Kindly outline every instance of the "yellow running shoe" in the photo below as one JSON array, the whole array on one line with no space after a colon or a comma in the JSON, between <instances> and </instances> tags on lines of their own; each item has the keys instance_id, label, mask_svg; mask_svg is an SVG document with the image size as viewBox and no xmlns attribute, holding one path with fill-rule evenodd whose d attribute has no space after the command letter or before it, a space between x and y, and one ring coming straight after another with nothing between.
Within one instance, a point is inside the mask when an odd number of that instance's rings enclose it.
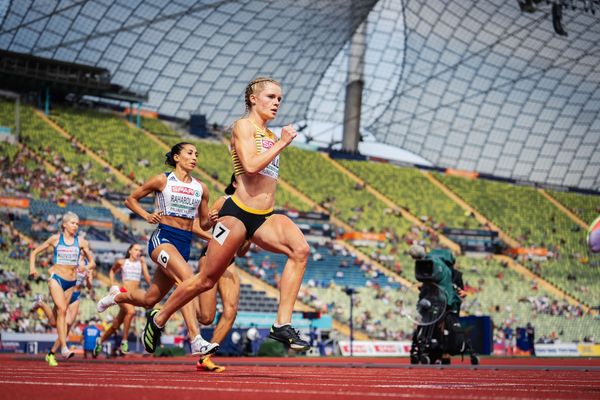
<instances>
[{"instance_id":1,"label":"yellow running shoe","mask_svg":"<svg viewBox=\"0 0 600 400\"><path fill-rule=\"evenodd\" d=\"M217 365L211 360L211 356L207 356L199 359L196 366L198 371L203 371L214 372L218 373L223 372L226 368L223 366Z\"/></svg>"},{"instance_id":2,"label":"yellow running shoe","mask_svg":"<svg viewBox=\"0 0 600 400\"><path fill-rule=\"evenodd\" d=\"M122 341L121 346L121 351L123 354L127 354L128 352L128 342L126 341Z\"/></svg>"},{"instance_id":3,"label":"yellow running shoe","mask_svg":"<svg viewBox=\"0 0 600 400\"><path fill-rule=\"evenodd\" d=\"M58 364L55 358L55 355L53 354L46 354L45 359L46 363L47 361L50 367L56 367Z\"/></svg>"}]
</instances>

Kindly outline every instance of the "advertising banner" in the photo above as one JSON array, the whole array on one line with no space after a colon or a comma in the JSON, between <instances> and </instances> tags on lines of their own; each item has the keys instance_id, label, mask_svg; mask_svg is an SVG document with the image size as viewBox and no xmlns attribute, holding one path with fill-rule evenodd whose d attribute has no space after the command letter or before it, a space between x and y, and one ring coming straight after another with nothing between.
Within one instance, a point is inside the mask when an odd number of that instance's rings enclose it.
<instances>
[{"instance_id":1,"label":"advertising banner","mask_svg":"<svg viewBox=\"0 0 600 400\"><path fill-rule=\"evenodd\" d=\"M29 208L29 199L25 198L7 197L1 197L0 195L0 207L13 208L25 208L23 209Z\"/></svg>"},{"instance_id":2,"label":"advertising banner","mask_svg":"<svg viewBox=\"0 0 600 400\"><path fill-rule=\"evenodd\" d=\"M381 357L388 357L409 356L411 345L411 341L353 341L352 352L354 356ZM343 356L350 356L351 353L350 348L350 341L339 341L340 350Z\"/></svg>"},{"instance_id":3,"label":"advertising banner","mask_svg":"<svg viewBox=\"0 0 600 400\"><path fill-rule=\"evenodd\" d=\"M575 343L567 343L537 344L536 342L535 347L536 356L541 357L576 357L580 356L578 349L578 345Z\"/></svg>"}]
</instances>

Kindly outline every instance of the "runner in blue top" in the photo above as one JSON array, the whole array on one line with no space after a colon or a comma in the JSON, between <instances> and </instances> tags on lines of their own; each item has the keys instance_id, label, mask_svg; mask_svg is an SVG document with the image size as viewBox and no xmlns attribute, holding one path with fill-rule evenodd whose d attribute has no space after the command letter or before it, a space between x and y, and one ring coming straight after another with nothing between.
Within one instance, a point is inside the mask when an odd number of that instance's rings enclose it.
<instances>
[{"instance_id":1,"label":"runner in blue top","mask_svg":"<svg viewBox=\"0 0 600 400\"><path fill-rule=\"evenodd\" d=\"M30 255L30 276L34 277L38 275L35 265L36 255L51 247L54 249L54 262L50 270L51 274L48 284L49 290L55 306L56 325L61 353L64 359L71 358L74 354L67 346L67 328L66 315L68 306L77 283L77 270L79 266L81 254L88 260L88 269L92 270L96 267L93 256L86 239L76 237L79 227L79 217L74 213L68 212L63 215L61 226L61 233L55 234L48 238L44 243L33 250ZM50 366L57 366L54 352L50 351L46 356L46 360Z\"/></svg>"},{"instance_id":2,"label":"runner in blue top","mask_svg":"<svg viewBox=\"0 0 600 400\"><path fill-rule=\"evenodd\" d=\"M77 271L77 279L74 291L68 304L66 316L67 332L67 336L78 320L81 290L85 287L89 289L92 287L92 275L85 264L85 259L81 259L80 265ZM48 324L53 327L56 327L56 307L51 308L49 304L45 302L44 297L42 294L36 296L36 299L31 310L34 311L38 308L41 308L48 319ZM61 344L58 337L51 350L52 353L56 352Z\"/></svg>"}]
</instances>

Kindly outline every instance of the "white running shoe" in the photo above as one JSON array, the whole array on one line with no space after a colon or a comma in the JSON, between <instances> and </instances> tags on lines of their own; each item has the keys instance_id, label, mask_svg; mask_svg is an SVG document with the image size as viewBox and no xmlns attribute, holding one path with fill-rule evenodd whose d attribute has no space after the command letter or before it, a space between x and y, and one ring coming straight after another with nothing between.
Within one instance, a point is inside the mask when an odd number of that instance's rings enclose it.
<instances>
[{"instance_id":1,"label":"white running shoe","mask_svg":"<svg viewBox=\"0 0 600 400\"><path fill-rule=\"evenodd\" d=\"M104 312L107 309L112 306L116 305L115 298L120 292L119 287L117 286L111 286L109 293L106 296L99 300L97 304L97 311L100 313Z\"/></svg>"},{"instance_id":2,"label":"white running shoe","mask_svg":"<svg viewBox=\"0 0 600 400\"><path fill-rule=\"evenodd\" d=\"M74 356L76 354L67 347L64 347L61 351L61 352L63 359L68 359Z\"/></svg>"},{"instance_id":3,"label":"white running shoe","mask_svg":"<svg viewBox=\"0 0 600 400\"><path fill-rule=\"evenodd\" d=\"M203 356L215 353L219 348L219 343L211 343L203 339L201 335L197 335L191 343L191 347L192 355L201 355Z\"/></svg>"}]
</instances>

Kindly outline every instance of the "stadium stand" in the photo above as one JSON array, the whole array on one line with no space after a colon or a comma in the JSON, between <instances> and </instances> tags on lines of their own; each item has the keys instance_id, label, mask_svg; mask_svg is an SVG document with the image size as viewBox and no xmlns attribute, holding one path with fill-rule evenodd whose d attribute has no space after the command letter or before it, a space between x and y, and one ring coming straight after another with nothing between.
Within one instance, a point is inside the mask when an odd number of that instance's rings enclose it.
<instances>
[{"instance_id":1,"label":"stadium stand","mask_svg":"<svg viewBox=\"0 0 600 400\"><path fill-rule=\"evenodd\" d=\"M301 299L343 322L348 322L347 307L348 297L341 289L345 287L357 287L355 327L375 338L400 339L408 337L412 329L412 322L401 316L401 308L414 306L412 296L407 294L407 288L378 272L349 254L341 255L343 247L336 247L330 239L340 232L333 226L320 222L298 220L298 224L311 240L312 253L301 293ZM360 250L410 281L414 280L411 260L405 251L413 242L435 247L436 241L427 230L401 219L378 200L334 167L320 153L292 148L283 159L283 178L310 198L359 231L384 233L386 241L377 245L359 245ZM507 325L514 326L532 322L541 336L577 340L591 336L598 321L580 309L546 293L533 282L524 281L513 271L490 259L460 257L462 271L472 293L464 303L464 312L473 315L491 315L498 330ZM479 224L440 193L416 169L355 161L341 161L343 165L396 203L420 217L425 225L438 231L445 226L455 225L465 228L481 228ZM86 156L77 157L77 144L79 140L122 171L136 167L142 154L132 157L126 167L122 156L124 149L139 142L140 133L136 134L115 114L60 108L52 118L68 132L77 131L76 141L63 140L65 159L55 160L42 151L39 156L51 164L66 165L72 170L82 163L102 172L100 179L115 186L115 180ZM133 235L104 208L93 203L68 205L80 215L99 221L109 221L114 225L110 233L92 226L86 231L95 242L128 242L144 240ZM42 221L39 216L61 214L65 209L56 203L37 199L35 190L30 193L22 181L5 185L5 192L19 193L19 189L31 197L30 213L14 216L14 225L24 232L34 235ZM196 139L191 141L199 148L201 169L222 184L228 183L230 166L226 144ZM278 255L257 251L239 262L243 269L275 286L286 259ZM243 287L239 310L276 312L276 300L248 287ZM577 214L593 214L593 200L550 193ZM586 300L594 299L597 294L585 274L576 274L577 285L563 286L561 277L554 280L545 273L541 275L573 295L586 288L593 292ZM186 139L159 121L149 124L154 134L167 145ZM456 188L463 180L453 186L441 176L442 180L493 221L504 227L505 221L495 214L481 209L494 201L489 198L483 201L482 206ZM94 140L99 135L110 135L104 128L118 129L122 150L113 156L108 153L110 140ZM311 206L284 191L278 202L286 209L310 211ZM120 252L112 244L97 254L103 268L108 268ZM40 149L39 143L56 134L41 122L41 134L26 136L32 148ZM504 183L499 189L470 189L476 191L499 190L506 199L515 197L520 188ZM6 160L13 160L28 150L2 143ZM142 139L143 145L152 148L150 157L162 157L163 149L154 141ZM574 226L549 205L546 212L554 212L561 228ZM26 161L27 175L44 177L44 173L33 172L41 163ZM93 302L82 302L82 316L94 317ZM552 265L555 260L530 264L531 269ZM203 245L197 242L192 254L197 256ZM33 112L29 111L29 120L39 123ZM14 312L18 307L12 304L3 308ZM566 233L564 242L576 248ZM50 225L41 230L39 237L46 235ZM36 159L38 154L24 153L30 159ZM150 165L146 167L141 174L152 173ZM526 203L533 190L520 200ZM8 108L5 114L10 115L10 103L3 103ZM418 193L407 189L419 187ZM522 315L531 315L527 322ZM180 327L171 328L175 334ZM555 235L560 238L560 230Z\"/></svg>"},{"instance_id":2,"label":"stadium stand","mask_svg":"<svg viewBox=\"0 0 600 400\"><path fill-rule=\"evenodd\" d=\"M444 195L441 191L432 185L416 168L400 167L387 163L340 160L340 163L397 204L419 217L427 224L440 231L443 227L459 227L467 229L481 228L479 224L458 206Z\"/></svg>"},{"instance_id":3,"label":"stadium stand","mask_svg":"<svg viewBox=\"0 0 600 400\"><path fill-rule=\"evenodd\" d=\"M597 217L600 212L600 201L597 195L575 193L573 192L564 192L553 190L547 190L547 192L588 224L589 224Z\"/></svg>"},{"instance_id":4,"label":"stadium stand","mask_svg":"<svg viewBox=\"0 0 600 400\"><path fill-rule=\"evenodd\" d=\"M92 181L98 186L98 195L105 195L109 187L111 191L124 192L126 188L101 166L81 152L76 143L56 134L54 130L35 115L32 108L23 104L20 108L21 132L21 139L27 147L43 160L64 173L73 177L83 183L84 175L89 187L93 189ZM4 101L0 101L0 116L2 125L14 126L14 104Z\"/></svg>"},{"instance_id":5,"label":"stadium stand","mask_svg":"<svg viewBox=\"0 0 600 400\"><path fill-rule=\"evenodd\" d=\"M585 241L584 229L555 207L534 188L489 181L484 179L470 180L452 176L438 175L438 178L523 245L528 248L545 248L548 253L540 260L534 260L535 256L526 256L527 266L537 274L573 296L586 305L597 308L600 303L600 292L591 289L600 278L599 257L589 254Z\"/></svg>"}]
</instances>

